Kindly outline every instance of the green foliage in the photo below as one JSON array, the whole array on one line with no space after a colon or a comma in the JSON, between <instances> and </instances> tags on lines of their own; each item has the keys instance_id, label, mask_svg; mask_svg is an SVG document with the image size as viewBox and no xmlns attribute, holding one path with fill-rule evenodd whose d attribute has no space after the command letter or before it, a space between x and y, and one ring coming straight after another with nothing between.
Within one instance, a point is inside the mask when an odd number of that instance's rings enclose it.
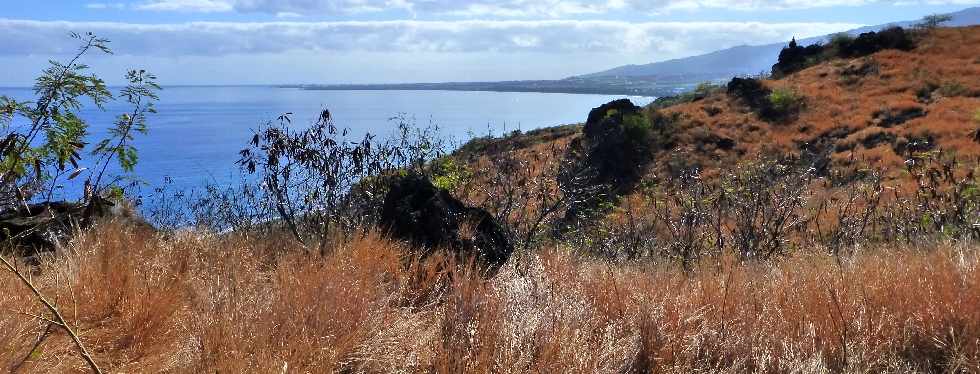
<instances>
[{"instance_id":1,"label":"green foliage","mask_svg":"<svg viewBox=\"0 0 980 374\"><path fill-rule=\"evenodd\" d=\"M795 90L783 88L778 88L768 95L768 99L772 110L779 114L788 114L797 111L803 104L803 97L797 92Z\"/></svg>"},{"instance_id":2,"label":"green foliage","mask_svg":"<svg viewBox=\"0 0 980 374\"><path fill-rule=\"evenodd\" d=\"M973 120L979 124L980 124L980 109L977 109L974 113Z\"/></svg>"},{"instance_id":3,"label":"green foliage","mask_svg":"<svg viewBox=\"0 0 980 374\"><path fill-rule=\"evenodd\" d=\"M955 97L966 96L970 94L969 89L962 84L956 81L948 81L939 86L938 91L943 97Z\"/></svg>"},{"instance_id":4,"label":"green foliage","mask_svg":"<svg viewBox=\"0 0 980 374\"><path fill-rule=\"evenodd\" d=\"M616 109L609 109L605 114L604 118L602 119L607 119L615 116L619 114L619 111Z\"/></svg>"},{"instance_id":5,"label":"green foliage","mask_svg":"<svg viewBox=\"0 0 980 374\"><path fill-rule=\"evenodd\" d=\"M433 184L439 188L452 191L468 182L472 176L472 172L462 163L457 161L450 157L441 157L431 162L431 176Z\"/></svg>"},{"instance_id":6,"label":"green foliage","mask_svg":"<svg viewBox=\"0 0 980 374\"><path fill-rule=\"evenodd\" d=\"M93 51L111 54L107 40L89 33L70 35L81 42L79 50L68 62L50 61L48 66L36 80L34 87L35 100L20 101L0 95L0 201L1 206L21 205L35 198L40 192L46 192L49 200L60 175L69 174L72 180L87 168L80 166L89 124L78 116L84 100L92 102L97 108L104 109L104 104L115 99L102 79L88 72L89 66L80 61L82 57ZM131 84L120 93L134 108L133 112L120 117L115 128L110 131L110 138L120 140L97 147L93 153L104 156L96 165L103 164L115 156L125 171L131 171L136 162L136 150L131 146L132 132L146 133L145 114L152 113L152 102L156 97L152 91L159 88L153 81L152 75L140 71L127 74ZM69 172L69 166L75 170Z\"/></svg>"},{"instance_id":7,"label":"green foliage","mask_svg":"<svg viewBox=\"0 0 980 374\"><path fill-rule=\"evenodd\" d=\"M644 148L650 143L651 133L651 123L649 118L641 113L635 113L623 117L623 126L627 140L631 142L633 146L632 148L638 150Z\"/></svg>"},{"instance_id":8,"label":"green foliage","mask_svg":"<svg viewBox=\"0 0 980 374\"><path fill-rule=\"evenodd\" d=\"M934 14L923 17L919 24L914 25L914 27L920 29L929 30L934 29L941 26L945 23L952 21L953 17L947 14Z\"/></svg>"},{"instance_id":9,"label":"green foliage","mask_svg":"<svg viewBox=\"0 0 980 374\"><path fill-rule=\"evenodd\" d=\"M92 156L99 156L102 167L94 183L97 189L100 185L102 177L110 161L114 158L122 170L126 172L132 172L138 160L138 153L133 143L135 134L146 134L148 130L146 123L146 114L156 113L154 103L158 98L156 91L161 90L154 75L142 70L133 70L128 72L126 77L129 83L121 92L119 96L126 99L133 109L130 113L124 113L118 116L113 127L108 130L108 137L100 141L92 151Z\"/></svg>"},{"instance_id":10,"label":"green foliage","mask_svg":"<svg viewBox=\"0 0 980 374\"><path fill-rule=\"evenodd\" d=\"M704 99L713 93L721 91L724 86L718 83L707 81L709 82L703 82L697 85L694 90L679 95L662 97L656 99L650 106L655 109L661 109L672 106L685 103L693 102Z\"/></svg>"},{"instance_id":11,"label":"green foliage","mask_svg":"<svg viewBox=\"0 0 980 374\"><path fill-rule=\"evenodd\" d=\"M853 44L855 38L846 32L842 32L830 36L828 43L824 46L825 56L836 56L840 55L842 50L844 50Z\"/></svg>"}]
</instances>

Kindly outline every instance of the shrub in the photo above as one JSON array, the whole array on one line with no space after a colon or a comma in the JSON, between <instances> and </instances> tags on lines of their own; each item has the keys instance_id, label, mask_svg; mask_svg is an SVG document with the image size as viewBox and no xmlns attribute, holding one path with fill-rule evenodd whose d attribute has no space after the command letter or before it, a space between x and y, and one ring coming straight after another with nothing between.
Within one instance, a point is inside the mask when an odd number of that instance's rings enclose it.
<instances>
[{"instance_id":1,"label":"shrub","mask_svg":"<svg viewBox=\"0 0 980 374\"><path fill-rule=\"evenodd\" d=\"M651 160L653 148L651 143L654 139L652 122L641 109L625 99L608 103L592 110L589 115L589 119L584 128L586 152L584 162L597 173L596 184L624 187L629 186L639 178L643 167Z\"/></svg>"},{"instance_id":2,"label":"shrub","mask_svg":"<svg viewBox=\"0 0 980 374\"><path fill-rule=\"evenodd\" d=\"M727 94L732 97L742 101L753 109L757 109L765 105L766 98L771 92L768 88L764 86L760 80L751 78L746 78L734 77L727 85Z\"/></svg>"},{"instance_id":3,"label":"shrub","mask_svg":"<svg viewBox=\"0 0 980 374\"><path fill-rule=\"evenodd\" d=\"M437 188L453 191L469 181L472 176L472 172L467 168L465 164L461 163L450 157L446 156L437 159L432 162L430 167L432 176L431 177L433 183Z\"/></svg>"},{"instance_id":4,"label":"shrub","mask_svg":"<svg viewBox=\"0 0 980 374\"><path fill-rule=\"evenodd\" d=\"M848 47L852 44L854 40L853 36L845 32L841 32L833 35L829 37L829 41L824 47L826 56L838 56L842 53L840 51Z\"/></svg>"},{"instance_id":5,"label":"shrub","mask_svg":"<svg viewBox=\"0 0 980 374\"><path fill-rule=\"evenodd\" d=\"M909 33L904 29L900 27L892 27L876 32L873 31L861 34L850 43L845 45L841 45L836 57L850 58L866 56L879 51L889 49L894 49L907 51L913 49L915 45L914 41Z\"/></svg>"},{"instance_id":6,"label":"shrub","mask_svg":"<svg viewBox=\"0 0 980 374\"><path fill-rule=\"evenodd\" d=\"M943 97L956 97L967 96L970 94L970 90L962 84L956 81L948 81L939 86L938 91Z\"/></svg>"},{"instance_id":7,"label":"shrub","mask_svg":"<svg viewBox=\"0 0 980 374\"><path fill-rule=\"evenodd\" d=\"M806 47L800 47L794 38L785 49L784 47L779 54L778 61L772 68L773 76L777 78L802 70L820 61L820 57L823 52L823 47L817 43Z\"/></svg>"},{"instance_id":8,"label":"shrub","mask_svg":"<svg viewBox=\"0 0 980 374\"><path fill-rule=\"evenodd\" d=\"M389 175L396 173L426 175L428 162L444 154L444 146L434 128L416 128L413 122L398 117L398 132L391 138L380 142L372 134L366 134L363 139L352 141L347 136L348 131L337 128L328 110L324 110L313 125L301 131L292 130L289 116L284 115L260 128L240 154L238 163L245 174L257 176L246 182L245 190L256 192L256 215L252 221L281 225L305 246L319 246L320 253L327 250L328 238L338 232L348 233L365 224L372 212L365 212L360 200L351 195L365 178Z\"/></svg>"},{"instance_id":9,"label":"shrub","mask_svg":"<svg viewBox=\"0 0 980 374\"><path fill-rule=\"evenodd\" d=\"M623 117L623 127L628 149L634 150L638 152L643 152L648 151L652 134L651 120L641 113L634 113Z\"/></svg>"},{"instance_id":10,"label":"shrub","mask_svg":"<svg viewBox=\"0 0 980 374\"><path fill-rule=\"evenodd\" d=\"M781 50L778 61L772 68L773 77L779 78L804 69L826 60L834 58L853 58L866 56L882 50L893 49L908 51L915 47L915 43L911 34L901 27L892 27L876 32L862 33L856 38L844 33L833 35L826 46L815 44L805 47L800 47L793 39L788 46Z\"/></svg>"},{"instance_id":11,"label":"shrub","mask_svg":"<svg viewBox=\"0 0 980 374\"><path fill-rule=\"evenodd\" d=\"M803 107L804 98L794 90L784 89L771 90L754 78L741 78L735 77L728 85L728 94L740 100L756 112L760 119L772 122L781 121L797 113Z\"/></svg>"},{"instance_id":12,"label":"shrub","mask_svg":"<svg viewBox=\"0 0 980 374\"><path fill-rule=\"evenodd\" d=\"M778 88L768 95L768 99L772 110L778 115L785 115L799 110L804 102L803 98L799 93L794 90L785 88Z\"/></svg>"},{"instance_id":13,"label":"shrub","mask_svg":"<svg viewBox=\"0 0 980 374\"><path fill-rule=\"evenodd\" d=\"M155 77L143 70L130 70L126 76L127 84L119 94L131 108L119 115L108 131L109 137L98 142L89 152L95 160L83 160L82 154L86 149L89 124L79 116L84 101L90 100L98 109L115 99L103 80L96 75L87 73L89 66L81 62L82 58L94 50L109 54L108 40L89 34L72 34L81 44L79 50L67 64L53 60L37 79L34 88L36 98L32 101L20 101L0 95L0 197L0 208L26 207L28 202L40 200L50 201L56 186L86 175L85 180L86 202L105 188L115 185L119 178L102 183L109 165L115 161L123 172L131 172L137 161L137 152L133 145L134 135L147 132L146 119L148 114L154 113L153 104L157 100Z\"/></svg>"},{"instance_id":14,"label":"shrub","mask_svg":"<svg viewBox=\"0 0 980 374\"><path fill-rule=\"evenodd\" d=\"M713 93L717 92L723 89L723 86L717 83L709 81L698 84L692 91L681 94L680 95L659 97L652 102L648 107L655 109L661 109L680 104L699 101L705 99Z\"/></svg>"},{"instance_id":15,"label":"shrub","mask_svg":"<svg viewBox=\"0 0 980 374\"><path fill-rule=\"evenodd\" d=\"M953 16L946 14L935 14L931 15L928 15L922 18L923 19L917 24L913 26L917 29L926 30L931 30L941 26L943 24L953 20Z\"/></svg>"}]
</instances>

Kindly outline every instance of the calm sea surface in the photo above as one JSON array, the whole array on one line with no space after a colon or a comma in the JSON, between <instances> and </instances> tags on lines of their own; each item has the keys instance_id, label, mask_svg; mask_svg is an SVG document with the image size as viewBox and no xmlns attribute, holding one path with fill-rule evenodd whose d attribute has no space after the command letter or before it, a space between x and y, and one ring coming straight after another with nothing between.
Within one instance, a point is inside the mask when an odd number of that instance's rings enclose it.
<instances>
[{"instance_id":1,"label":"calm sea surface","mask_svg":"<svg viewBox=\"0 0 980 374\"><path fill-rule=\"evenodd\" d=\"M197 187L207 183L225 183L237 177L237 153L248 140L255 127L290 111L293 125L298 127L309 124L322 109L329 109L338 127L348 128L353 136L358 138L367 132L384 137L392 133L396 124L389 119L400 114L413 118L418 126L437 125L442 135L458 143L491 132L496 135L519 128L525 130L556 125L583 122L591 108L625 96L527 93L424 91L310 91L269 87L166 87L161 91L156 113L148 118L150 134L138 138L139 161L135 175L150 186L159 185L167 178L172 178L173 188L184 189ZM105 130L126 107L121 102L109 104L103 112L90 105L82 112L82 117L90 122L92 143L104 137ZM24 100L33 97L30 89L0 88L0 94ZM648 104L653 98L629 97L637 105Z\"/></svg>"}]
</instances>

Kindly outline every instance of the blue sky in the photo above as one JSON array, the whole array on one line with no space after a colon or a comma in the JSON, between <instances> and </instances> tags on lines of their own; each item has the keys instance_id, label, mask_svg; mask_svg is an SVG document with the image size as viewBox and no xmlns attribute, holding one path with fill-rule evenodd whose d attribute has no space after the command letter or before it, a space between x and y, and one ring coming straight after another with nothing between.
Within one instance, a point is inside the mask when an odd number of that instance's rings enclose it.
<instances>
[{"instance_id":1,"label":"blue sky","mask_svg":"<svg viewBox=\"0 0 980 374\"><path fill-rule=\"evenodd\" d=\"M5 0L0 14L0 86L28 85L49 58L62 58L75 48L67 33L92 31L111 40L115 56L92 56L88 61L101 76L114 83L126 68L144 68L157 73L164 84L340 83L533 79L556 79L631 63L645 63L697 54L741 44L762 44L841 31L865 25L917 19L928 14L951 12L980 4L980 0L728 0L218 0Z\"/></svg>"}]
</instances>

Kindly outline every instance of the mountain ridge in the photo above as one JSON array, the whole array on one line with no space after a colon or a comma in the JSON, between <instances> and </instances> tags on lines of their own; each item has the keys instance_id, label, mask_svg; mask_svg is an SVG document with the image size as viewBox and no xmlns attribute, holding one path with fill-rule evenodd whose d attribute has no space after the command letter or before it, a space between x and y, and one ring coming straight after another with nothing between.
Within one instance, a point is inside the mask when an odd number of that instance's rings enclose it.
<instances>
[{"instance_id":1,"label":"mountain ridge","mask_svg":"<svg viewBox=\"0 0 980 374\"><path fill-rule=\"evenodd\" d=\"M634 64L621 66L598 72L570 77L579 79L645 77L666 76L707 76L711 80L725 79L737 75L757 74L764 71L768 71L775 62L780 50L788 44L784 42L761 45L742 45L698 55L638 65ZM973 7L947 14L953 18L943 25L951 27L967 26L980 24L980 7ZM891 26L910 26L920 21L901 21L852 29L844 32L853 35L882 29ZM804 45L826 41L832 34L801 39L797 42Z\"/></svg>"}]
</instances>

